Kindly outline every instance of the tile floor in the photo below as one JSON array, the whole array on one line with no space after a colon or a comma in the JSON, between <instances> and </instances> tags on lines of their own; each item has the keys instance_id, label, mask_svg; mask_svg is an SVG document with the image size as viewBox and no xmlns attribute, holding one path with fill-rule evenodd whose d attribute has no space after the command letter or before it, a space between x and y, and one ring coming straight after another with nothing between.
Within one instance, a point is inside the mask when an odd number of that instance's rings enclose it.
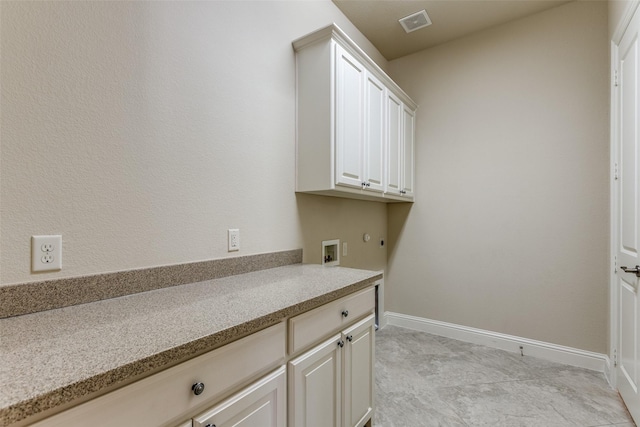
<instances>
[{"instance_id":1,"label":"tile floor","mask_svg":"<svg viewBox=\"0 0 640 427\"><path fill-rule=\"evenodd\" d=\"M376 333L376 410L373 427L482 426L530 426L551 427L574 426L607 426L630 427L634 424L616 391L610 388L602 373L554 363L539 359L397 327L388 326Z\"/></svg>"}]
</instances>

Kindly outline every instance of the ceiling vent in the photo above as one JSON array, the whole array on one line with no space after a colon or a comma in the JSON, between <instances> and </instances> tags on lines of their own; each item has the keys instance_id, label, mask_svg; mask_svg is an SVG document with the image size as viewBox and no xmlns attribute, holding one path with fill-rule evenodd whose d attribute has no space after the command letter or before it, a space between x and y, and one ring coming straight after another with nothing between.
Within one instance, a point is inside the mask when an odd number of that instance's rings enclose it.
<instances>
[{"instance_id":1,"label":"ceiling vent","mask_svg":"<svg viewBox=\"0 0 640 427\"><path fill-rule=\"evenodd\" d=\"M432 24L430 19L425 10L423 10L407 16L399 20L400 23L406 32L409 33L414 31L428 26Z\"/></svg>"}]
</instances>

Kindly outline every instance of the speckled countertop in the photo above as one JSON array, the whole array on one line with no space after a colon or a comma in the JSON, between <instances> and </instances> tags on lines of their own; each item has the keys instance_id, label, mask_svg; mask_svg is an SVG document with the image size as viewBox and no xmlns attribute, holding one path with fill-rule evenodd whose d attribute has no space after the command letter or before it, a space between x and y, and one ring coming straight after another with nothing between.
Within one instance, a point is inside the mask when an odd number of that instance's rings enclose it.
<instances>
[{"instance_id":1,"label":"speckled countertop","mask_svg":"<svg viewBox=\"0 0 640 427\"><path fill-rule=\"evenodd\" d=\"M143 377L276 323L284 319L368 286L381 277L381 273L338 267L297 264L157 290L0 320L0 426L8 426L32 415L91 396Z\"/></svg>"}]
</instances>

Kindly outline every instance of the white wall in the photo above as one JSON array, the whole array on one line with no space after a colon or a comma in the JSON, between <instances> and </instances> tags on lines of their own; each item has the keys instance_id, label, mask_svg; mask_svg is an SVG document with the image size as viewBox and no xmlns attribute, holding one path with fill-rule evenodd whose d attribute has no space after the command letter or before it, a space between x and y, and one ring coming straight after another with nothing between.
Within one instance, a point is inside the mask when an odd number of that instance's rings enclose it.
<instances>
[{"instance_id":1,"label":"white wall","mask_svg":"<svg viewBox=\"0 0 640 427\"><path fill-rule=\"evenodd\" d=\"M347 238L351 230L330 217L337 207L294 195L295 93L295 61L291 40L335 21L385 69L386 61L330 1L99 2L1 2L1 51L0 242L0 285L297 248L319 246L322 239L303 232L299 211L316 206L316 226L326 231L326 238ZM30 272L30 236L36 234L63 234L63 271L36 275ZM341 215L365 218L373 234L386 234L386 208L369 210L369 203L341 201ZM378 268L386 262L386 248L371 259L359 259L355 244L352 257L343 259L343 265ZM228 228L240 228L242 251L230 254L226 251Z\"/></svg>"},{"instance_id":2,"label":"white wall","mask_svg":"<svg viewBox=\"0 0 640 427\"><path fill-rule=\"evenodd\" d=\"M390 242L385 302L388 310L599 352L607 353L608 295L608 47L606 2L574 2L391 62L391 75L418 104L416 163L417 185L416 203L412 207L395 205L388 208Z\"/></svg>"}]
</instances>

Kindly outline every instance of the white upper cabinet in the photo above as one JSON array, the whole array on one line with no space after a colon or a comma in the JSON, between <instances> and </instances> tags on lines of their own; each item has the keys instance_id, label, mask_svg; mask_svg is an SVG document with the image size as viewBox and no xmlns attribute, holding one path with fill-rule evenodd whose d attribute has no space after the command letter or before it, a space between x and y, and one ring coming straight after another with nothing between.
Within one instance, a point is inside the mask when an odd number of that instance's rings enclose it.
<instances>
[{"instance_id":1,"label":"white upper cabinet","mask_svg":"<svg viewBox=\"0 0 640 427\"><path fill-rule=\"evenodd\" d=\"M399 195L402 188L401 180L402 178L402 155L403 107L402 103L397 96L392 93L388 92L386 97L387 115L387 157L386 182L386 190L388 194Z\"/></svg>"},{"instance_id":2,"label":"white upper cabinet","mask_svg":"<svg viewBox=\"0 0 640 427\"><path fill-rule=\"evenodd\" d=\"M413 198L414 192L414 139L415 117L415 111L405 105L403 107L402 121L403 125L402 140L402 154L401 173L402 181L400 193L404 196Z\"/></svg>"},{"instance_id":3,"label":"white upper cabinet","mask_svg":"<svg viewBox=\"0 0 640 427\"><path fill-rule=\"evenodd\" d=\"M336 70L335 82L336 86L335 125L336 157L336 184L361 188L364 181L363 167L364 155L364 93L365 71L363 66L352 56L339 46L335 46Z\"/></svg>"},{"instance_id":4,"label":"white upper cabinet","mask_svg":"<svg viewBox=\"0 0 640 427\"><path fill-rule=\"evenodd\" d=\"M385 145L385 99L386 87L372 74L367 72L365 82L365 115L364 174L365 188L371 191L384 192Z\"/></svg>"},{"instance_id":5,"label":"white upper cabinet","mask_svg":"<svg viewBox=\"0 0 640 427\"><path fill-rule=\"evenodd\" d=\"M334 24L292 42L296 51L297 81L296 191L326 195L388 202L401 201L413 201L414 187L414 128L416 105L376 64Z\"/></svg>"}]
</instances>

